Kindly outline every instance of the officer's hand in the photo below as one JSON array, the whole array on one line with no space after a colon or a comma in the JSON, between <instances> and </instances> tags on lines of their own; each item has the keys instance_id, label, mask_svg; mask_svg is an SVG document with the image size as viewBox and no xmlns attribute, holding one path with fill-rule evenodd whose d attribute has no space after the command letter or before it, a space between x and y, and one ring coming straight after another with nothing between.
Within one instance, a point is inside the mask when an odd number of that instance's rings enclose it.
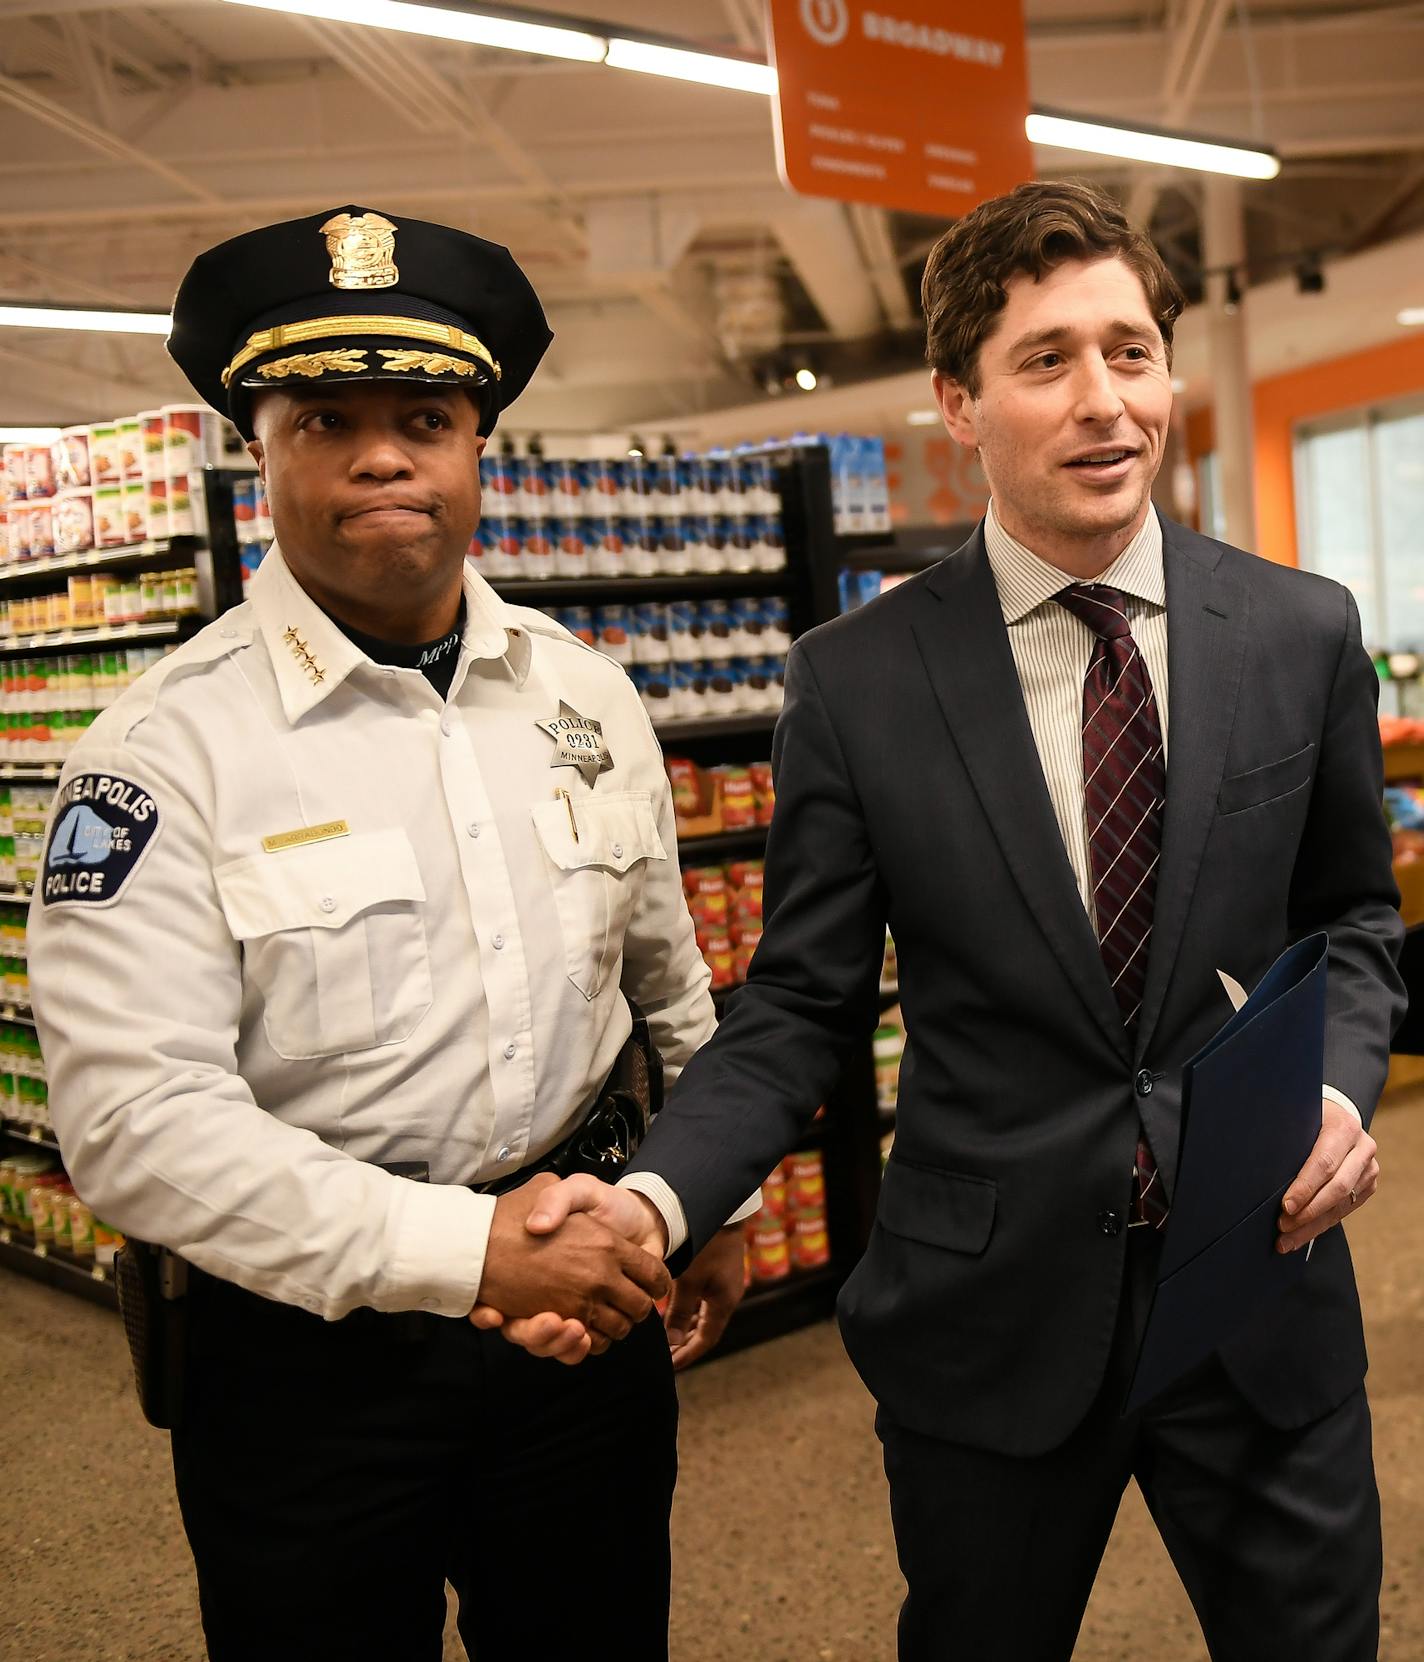
<instances>
[{"instance_id":1,"label":"officer's hand","mask_svg":"<svg viewBox=\"0 0 1424 1662\"><path fill-rule=\"evenodd\" d=\"M652 1255L591 1214L578 1213L556 1223L544 1223L540 1233L529 1227L531 1212L546 1210L540 1200L560 1184L551 1174L543 1174L497 1200L479 1291L479 1308L488 1307L506 1321L549 1314L563 1324L576 1321L586 1332L591 1350L605 1349L609 1341L623 1337L652 1311L654 1300L665 1295L671 1283L661 1259ZM476 1325L499 1325L482 1317ZM547 1343L547 1321L539 1331Z\"/></svg>"},{"instance_id":2,"label":"officer's hand","mask_svg":"<svg viewBox=\"0 0 1424 1662\"><path fill-rule=\"evenodd\" d=\"M675 1282L665 1321L675 1369L679 1370L711 1352L720 1339L745 1290L745 1232L740 1222L723 1227Z\"/></svg>"},{"instance_id":3,"label":"officer's hand","mask_svg":"<svg viewBox=\"0 0 1424 1662\"><path fill-rule=\"evenodd\" d=\"M582 1212L620 1234L631 1236L647 1251L660 1257L666 1246L666 1227L655 1207L635 1191L609 1186L590 1176L578 1175L558 1183L540 1177L541 1203L529 1214L526 1225L530 1232L547 1235L567 1225L571 1213ZM549 1309L530 1317L510 1319L484 1301L483 1283L480 1302L471 1313L470 1321L484 1330L500 1328L505 1338L534 1355L572 1365L608 1348L608 1337Z\"/></svg>"}]
</instances>

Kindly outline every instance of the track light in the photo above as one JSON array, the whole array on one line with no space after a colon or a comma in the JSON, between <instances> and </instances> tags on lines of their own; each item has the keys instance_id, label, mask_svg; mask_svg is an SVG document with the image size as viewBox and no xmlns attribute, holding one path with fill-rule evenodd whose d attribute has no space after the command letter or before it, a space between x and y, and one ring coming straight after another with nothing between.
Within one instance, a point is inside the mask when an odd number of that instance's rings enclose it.
<instances>
[{"instance_id":1,"label":"track light","mask_svg":"<svg viewBox=\"0 0 1424 1662\"><path fill-rule=\"evenodd\" d=\"M1031 143L1239 177L1266 180L1276 177L1281 165L1278 157L1266 147L1234 145L1210 138L1036 110L1026 118L1026 133Z\"/></svg>"},{"instance_id":2,"label":"track light","mask_svg":"<svg viewBox=\"0 0 1424 1662\"><path fill-rule=\"evenodd\" d=\"M150 313L112 309L90 309L56 306L21 304L0 304L0 326L27 328L49 328L114 333L134 333L166 336L170 332L171 320L167 313Z\"/></svg>"}]
</instances>

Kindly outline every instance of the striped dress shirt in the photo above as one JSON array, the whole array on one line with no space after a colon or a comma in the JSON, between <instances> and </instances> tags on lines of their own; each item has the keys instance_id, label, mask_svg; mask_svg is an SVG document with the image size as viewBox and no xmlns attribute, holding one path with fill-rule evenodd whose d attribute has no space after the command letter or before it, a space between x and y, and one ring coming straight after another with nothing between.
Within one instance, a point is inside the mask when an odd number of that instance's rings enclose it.
<instances>
[{"instance_id":1,"label":"striped dress shirt","mask_svg":"<svg viewBox=\"0 0 1424 1662\"><path fill-rule=\"evenodd\" d=\"M1047 563L1003 530L991 501L984 526L986 546L1031 727L1054 812L1085 908L1093 917L1093 890L1084 797L1082 720L1083 684L1097 638L1089 626L1052 599L1077 579ZM1154 508L1123 552L1094 582L1120 589L1125 594L1130 625L1155 691L1165 755L1168 735L1168 638L1161 526Z\"/></svg>"}]
</instances>

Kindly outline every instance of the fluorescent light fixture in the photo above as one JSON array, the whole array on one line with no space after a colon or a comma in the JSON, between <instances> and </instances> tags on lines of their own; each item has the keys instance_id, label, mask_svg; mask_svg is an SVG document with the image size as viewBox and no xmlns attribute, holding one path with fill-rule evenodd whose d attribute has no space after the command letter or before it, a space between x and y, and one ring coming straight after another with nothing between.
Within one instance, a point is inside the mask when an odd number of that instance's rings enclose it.
<instances>
[{"instance_id":1,"label":"fluorescent light fixture","mask_svg":"<svg viewBox=\"0 0 1424 1662\"><path fill-rule=\"evenodd\" d=\"M778 88L775 69L767 64L697 52L617 37L609 40L604 61L610 66L736 90L773 95Z\"/></svg>"},{"instance_id":2,"label":"fluorescent light fixture","mask_svg":"<svg viewBox=\"0 0 1424 1662\"><path fill-rule=\"evenodd\" d=\"M55 442L61 433L59 427L48 427L0 426L0 442L9 443L27 443L42 444Z\"/></svg>"},{"instance_id":3,"label":"fluorescent light fixture","mask_svg":"<svg viewBox=\"0 0 1424 1662\"><path fill-rule=\"evenodd\" d=\"M1407 327L1424 325L1424 307L1412 307L1401 310L1398 314L1397 320L1400 325Z\"/></svg>"},{"instance_id":4,"label":"fluorescent light fixture","mask_svg":"<svg viewBox=\"0 0 1424 1662\"><path fill-rule=\"evenodd\" d=\"M907 424L913 426L929 426L938 424L941 418L938 409L915 409L908 412L906 418Z\"/></svg>"},{"instance_id":5,"label":"fluorescent light fixture","mask_svg":"<svg viewBox=\"0 0 1424 1662\"><path fill-rule=\"evenodd\" d=\"M172 328L169 314L114 310L101 310L16 304L0 305L0 326L27 328L48 328L167 336Z\"/></svg>"},{"instance_id":6,"label":"fluorescent light fixture","mask_svg":"<svg viewBox=\"0 0 1424 1662\"><path fill-rule=\"evenodd\" d=\"M801 367L795 373L795 380L798 387L804 392L814 391L818 383L818 379L814 371L807 367Z\"/></svg>"},{"instance_id":7,"label":"fluorescent light fixture","mask_svg":"<svg viewBox=\"0 0 1424 1662\"><path fill-rule=\"evenodd\" d=\"M591 63L603 62L607 43L603 37L574 29L412 3L407 0L227 0L231 3L340 23L349 23Z\"/></svg>"},{"instance_id":8,"label":"fluorescent light fixture","mask_svg":"<svg viewBox=\"0 0 1424 1662\"><path fill-rule=\"evenodd\" d=\"M1280 171L1280 159L1267 149L1244 147L1148 129L1128 127L1035 111L1025 119L1026 133L1031 143L1259 180L1273 179Z\"/></svg>"}]
</instances>

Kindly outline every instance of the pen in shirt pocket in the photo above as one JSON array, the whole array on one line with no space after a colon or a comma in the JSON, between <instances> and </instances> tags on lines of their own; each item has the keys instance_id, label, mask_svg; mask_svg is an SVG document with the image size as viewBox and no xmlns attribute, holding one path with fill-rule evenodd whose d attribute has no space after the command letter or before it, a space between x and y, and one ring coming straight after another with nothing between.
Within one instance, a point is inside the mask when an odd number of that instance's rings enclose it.
<instances>
[{"instance_id":1,"label":"pen in shirt pocket","mask_svg":"<svg viewBox=\"0 0 1424 1662\"><path fill-rule=\"evenodd\" d=\"M559 789L556 794L563 799L567 809L572 833L575 843L580 842L580 835L570 794L566 789Z\"/></svg>"}]
</instances>

